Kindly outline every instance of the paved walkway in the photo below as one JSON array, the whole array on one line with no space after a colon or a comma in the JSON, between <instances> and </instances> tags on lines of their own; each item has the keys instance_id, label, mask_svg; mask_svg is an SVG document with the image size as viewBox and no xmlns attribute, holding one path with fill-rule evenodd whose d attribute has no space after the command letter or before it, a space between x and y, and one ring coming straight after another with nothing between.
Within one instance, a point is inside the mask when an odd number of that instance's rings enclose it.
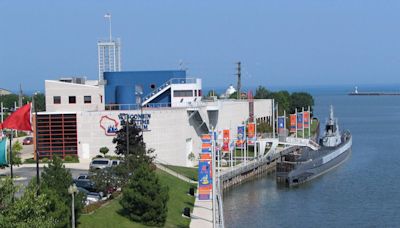
<instances>
[{"instance_id":1,"label":"paved walkway","mask_svg":"<svg viewBox=\"0 0 400 228\"><path fill-rule=\"evenodd\" d=\"M212 228L213 224L212 211L212 202L211 200L207 201L201 201L197 200L197 196L196 198L192 214L191 215L191 220L190 227L193 228ZM197 184L197 181L194 181L168 168L159 163L156 163L157 168L166 172L180 179L189 183Z\"/></svg>"},{"instance_id":2,"label":"paved walkway","mask_svg":"<svg viewBox=\"0 0 400 228\"><path fill-rule=\"evenodd\" d=\"M196 198L193 211L191 215L191 219L190 228L212 228L213 226L212 205L212 201L200 201Z\"/></svg>"}]
</instances>

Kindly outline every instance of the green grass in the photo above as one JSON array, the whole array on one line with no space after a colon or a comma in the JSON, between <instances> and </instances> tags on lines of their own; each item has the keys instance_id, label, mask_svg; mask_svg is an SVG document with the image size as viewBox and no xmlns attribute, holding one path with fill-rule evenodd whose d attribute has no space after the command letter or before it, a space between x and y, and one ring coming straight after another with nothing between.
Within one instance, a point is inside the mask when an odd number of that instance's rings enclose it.
<instances>
[{"instance_id":1,"label":"green grass","mask_svg":"<svg viewBox=\"0 0 400 228\"><path fill-rule=\"evenodd\" d=\"M314 120L313 120L311 124L311 135L314 135L316 132L318 125L318 121ZM305 128L304 131L304 136L305 136L304 138L308 138L309 136L309 132L308 128ZM303 131L302 130L298 130L298 137L303 138Z\"/></svg>"},{"instance_id":2,"label":"green grass","mask_svg":"<svg viewBox=\"0 0 400 228\"><path fill-rule=\"evenodd\" d=\"M185 167L177 166L167 165L163 165L166 167L188 178L192 180L198 181L198 169L196 168Z\"/></svg>"},{"instance_id":3,"label":"green grass","mask_svg":"<svg viewBox=\"0 0 400 228\"><path fill-rule=\"evenodd\" d=\"M190 220L181 216L184 207L188 207L193 208L195 198L191 196L187 195L187 193L191 185L188 183L183 181L160 170L157 170L156 173L160 180L161 184L169 186L168 214L167 219L164 227L189 227ZM81 215L80 220L79 218L80 223L79 227L88 228L97 227L116 227L120 228L129 227L149 227L144 225L134 222L123 216L118 213L122 208L119 203L120 197L113 200L108 204L96 210L93 214L87 215Z\"/></svg>"}]
</instances>

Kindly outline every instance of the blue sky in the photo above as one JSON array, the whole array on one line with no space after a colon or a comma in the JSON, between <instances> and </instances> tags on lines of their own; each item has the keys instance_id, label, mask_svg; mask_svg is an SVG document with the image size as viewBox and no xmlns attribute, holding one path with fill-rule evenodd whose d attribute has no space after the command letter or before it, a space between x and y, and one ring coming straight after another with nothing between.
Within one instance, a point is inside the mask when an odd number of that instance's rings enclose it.
<instances>
[{"instance_id":1,"label":"blue sky","mask_svg":"<svg viewBox=\"0 0 400 228\"><path fill-rule=\"evenodd\" d=\"M112 14L113 34L122 39L122 70L145 70L178 69L180 60L184 62L190 75L203 78L203 87L224 87L235 82L235 62L241 60L243 68L243 86L250 87L261 85L278 88L327 85L400 84L400 1L380 0L303 0L201 1L191 0L173 1L167 0L153 1L102 1L94 0L76 1L0 1L0 69L0 88L16 90L20 82L26 90L44 89L44 79L55 79L61 76L83 75L93 79L97 79L97 40L107 37L108 28L103 15L108 12Z\"/></svg>"}]
</instances>

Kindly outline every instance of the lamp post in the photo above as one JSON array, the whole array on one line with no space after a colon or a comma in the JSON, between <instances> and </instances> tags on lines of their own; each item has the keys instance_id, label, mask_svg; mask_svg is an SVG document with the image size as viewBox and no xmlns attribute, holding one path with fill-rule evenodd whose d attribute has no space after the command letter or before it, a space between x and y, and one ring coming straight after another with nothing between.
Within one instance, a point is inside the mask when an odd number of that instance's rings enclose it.
<instances>
[{"instance_id":1,"label":"lamp post","mask_svg":"<svg viewBox=\"0 0 400 228\"><path fill-rule=\"evenodd\" d=\"M74 184L70 186L69 185L68 192L70 195L71 193L72 198L71 211L72 215L71 220L71 224L72 228L75 228L75 216L74 199L74 194L78 192L77 188L75 184Z\"/></svg>"}]
</instances>

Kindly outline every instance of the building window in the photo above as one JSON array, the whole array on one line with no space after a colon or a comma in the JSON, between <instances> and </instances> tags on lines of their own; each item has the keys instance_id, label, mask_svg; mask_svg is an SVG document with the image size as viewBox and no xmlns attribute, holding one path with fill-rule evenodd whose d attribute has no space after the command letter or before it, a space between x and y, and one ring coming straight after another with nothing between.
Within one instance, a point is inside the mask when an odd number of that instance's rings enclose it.
<instances>
[{"instance_id":1,"label":"building window","mask_svg":"<svg viewBox=\"0 0 400 228\"><path fill-rule=\"evenodd\" d=\"M100 95L100 103L103 103L103 97L104 96Z\"/></svg>"},{"instance_id":2,"label":"building window","mask_svg":"<svg viewBox=\"0 0 400 228\"><path fill-rule=\"evenodd\" d=\"M174 93L174 97L193 97L193 91L191 90L175 90Z\"/></svg>"},{"instance_id":3,"label":"building window","mask_svg":"<svg viewBox=\"0 0 400 228\"><path fill-rule=\"evenodd\" d=\"M84 103L86 104L90 104L91 102L91 96L84 96Z\"/></svg>"},{"instance_id":4,"label":"building window","mask_svg":"<svg viewBox=\"0 0 400 228\"><path fill-rule=\"evenodd\" d=\"M69 104L75 104L76 102L76 96L69 96Z\"/></svg>"},{"instance_id":5,"label":"building window","mask_svg":"<svg viewBox=\"0 0 400 228\"><path fill-rule=\"evenodd\" d=\"M202 91L200 90L198 90L198 95L199 97L202 96Z\"/></svg>"},{"instance_id":6,"label":"building window","mask_svg":"<svg viewBox=\"0 0 400 228\"><path fill-rule=\"evenodd\" d=\"M61 97L59 96L53 96L53 104L61 104Z\"/></svg>"}]
</instances>

